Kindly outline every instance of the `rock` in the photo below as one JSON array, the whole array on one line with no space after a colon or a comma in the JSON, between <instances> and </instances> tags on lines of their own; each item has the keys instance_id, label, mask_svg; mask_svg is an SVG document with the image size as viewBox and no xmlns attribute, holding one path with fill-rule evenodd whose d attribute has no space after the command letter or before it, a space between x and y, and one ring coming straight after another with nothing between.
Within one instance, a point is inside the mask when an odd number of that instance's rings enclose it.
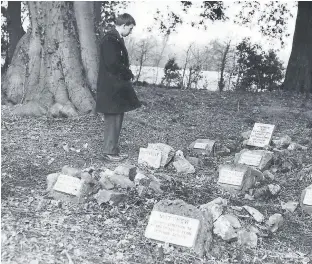
<instances>
[{"instance_id":1,"label":"rock","mask_svg":"<svg viewBox=\"0 0 312 264\"><path fill-rule=\"evenodd\" d=\"M190 162L185 159L182 151L180 150L178 150L175 155L173 165L178 173L184 173L188 174L196 172L194 166L190 164Z\"/></svg>"},{"instance_id":2,"label":"rock","mask_svg":"<svg viewBox=\"0 0 312 264\"><path fill-rule=\"evenodd\" d=\"M249 194L245 194L244 199L252 201L254 200L254 197L253 196Z\"/></svg>"},{"instance_id":3,"label":"rock","mask_svg":"<svg viewBox=\"0 0 312 264\"><path fill-rule=\"evenodd\" d=\"M200 257L204 256L206 252L209 252L211 246L212 240L212 226L213 228L212 220L212 216L208 215L204 215L201 211L194 206L188 204L181 200L163 200L154 205L153 210L168 213L177 215L191 218L198 219L200 223L198 231L196 240L193 249Z\"/></svg>"},{"instance_id":4,"label":"rock","mask_svg":"<svg viewBox=\"0 0 312 264\"><path fill-rule=\"evenodd\" d=\"M195 157L191 157L189 156L185 158L191 163L189 164L193 165L194 167L198 167L199 165L199 159Z\"/></svg>"},{"instance_id":5,"label":"rock","mask_svg":"<svg viewBox=\"0 0 312 264\"><path fill-rule=\"evenodd\" d=\"M89 195L92 191L93 190L93 186L92 186L84 180L83 179L79 179L75 177L58 173L56 178L55 174L53 175L49 174L47 178L48 184L49 194L48 196L53 198L56 200L58 200L73 203L79 203L83 202L84 198ZM58 181L60 176L61 176L67 180L63 183L61 185L64 190L60 191L59 189L55 190L55 185L56 185ZM63 186L66 186L63 184L69 184L66 181L74 181L70 179L75 179L75 182L69 183L74 185L67 188ZM75 189L76 189L75 193L71 191L73 191L72 187L75 186L74 190ZM53 183L52 185L50 184Z\"/></svg>"},{"instance_id":6,"label":"rock","mask_svg":"<svg viewBox=\"0 0 312 264\"><path fill-rule=\"evenodd\" d=\"M221 215L214 223L214 227L213 231L216 235L220 236L223 240L228 241L232 241L237 239L237 233L233 225L232 226L233 219L231 219L225 215Z\"/></svg>"},{"instance_id":7,"label":"rock","mask_svg":"<svg viewBox=\"0 0 312 264\"><path fill-rule=\"evenodd\" d=\"M269 184L268 187L269 190L272 195L275 196L280 192L281 188L279 185L275 184Z\"/></svg>"},{"instance_id":8,"label":"rock","mask_svg":"<svg viewBox=\"0 0 312 264\"><path fill-rule=\"evenodd\" d=\"M245 230L241 230L237 232L238 238L238 244L244 246L246 246L252 248L256 248L257 246L257 234L253 232L249 232Z\"/></svg>"},{"instance_id":9,"label":"rock","mask_svg":"<svg viewBox=\"0 0 312 264\"><path fill-rule=\"evenodd\" d=\"M138 187L137 185L137 190L139 197L141 197L145 195L147 193L148 187L140 185Z\"/></svg>"},{"instance_id":10,"label":"rock","mask_svg":"<svg viewBox=\"0 0 312 264\"><path fill-rule=\"evenodd\" d=\"M280 214L275 214L271 216L270 216L267 222L266 223L268 230L269 230L273 233L277 231L283 224L284 220L282 215Z\"/></svg>"},{"instance_id":11,"label":"rock","mask_svg":"<svg viewBox=\"0 0 312 264\"><path fill-rule=\"evenodd\" d=\"M57 180L59 175L61 174L58 173L51 173L53 174L49 174L47 177L47 190L45 191L49 191L47 192L51 191Z\"/></svg>"},{"instance_id":12,"label":"rock","mask_svg":"<svg viewBox=\"0 0 312 264\"><path fill-rule=\"evenodd\" d=\"M91 175L87 172L81 172L79 175L79 177L87 183L89 183L87 184L93 183L93 179Z\"/></svg>"},{"instance_id":13,"label":"rock","mask_svg":"<svg viewBox=\"0 0 312 264\"><path fill-rule=\"evenodd\" d=\"M255 220L260 223L264 221L264 215L262 214L256 209L252 207L248 206L244 205L246 206L243 206L244 209L251 215L252 215Z\"/></svg>"},{"instance_id":14,"label":"rock","mask_svg":"<svg viewBox=\"0 0 312 264\"><path fill-rule=\"evenodd\" d=\"M137 173L134 179L134 182L136 185L149 186L149 185L151 181L151 179L143 174L141 173Z\"/></svg>"},{"instance_id":15,"label":"rock","mask_svg":"<svg viewBox=\"0 0 312 264\"><path fill-rule=\"evenodd\" d=\"M63 173L63 174L75 177L79 174L80 174L81 170L80 170L76 168L71 167L67 165L66 165L64 166L63 167L61 173Z\"/></svg>"},{"instance_id":16,"label":"rock","mask_svg":"<svg viewBox=\"0 0 312 264\"><path fill-rule=\"evenodd\" d=\"M124 189L130 188L130 189L135 187L135 184L130 179L125 177L125 176L117 174L112 174L114 175L108 176L109 181L115 186L119 186Z\"/></svg>"},{"instance_id":17,"label":"rock","mask_svg":"<svg viewBox=\"0 0 312 264\"><path fill-rule=\"evenodd\" d=\"M215 221L222 215L224 207L223 208L223 204L218 204L220 203L215 202L215 200L212 201L206 204L201 205L199 208L204 214L208 212L213 217L213 221Z\"/></svg>"},{"instance_id":18,"label":"rock","mask_svg":"<svg viewBox=\"0 0 312 264\"><path fill-rule=\"evenodd\" d=\"M274 173L273 175L269 170L265 170L263 173L263 176L266 177L264 178L269 180L272 181L275 179Z\"/></svg>"},{"instance_id":19,"label":"rock","mask_svg":"<svg viewBox=\"0 0 312 264\"><path fill-rule=\"evenodd\" d=\"M267 186L263 186L260 188L255 190L254 194L254 198L257 198L255 199L262 197L267 197L271 195L271 193L268 186L266 185Z\"/></svg>"},{"instance_id":20,"label":"rock","mask_svg":"<svg viewBox=\"0 0 312 264\"><path fill-rule=\"evenodd\" d=\"M105 176L103 176L99 181L100 184L104 189L109 190L113 189L114 188L114 184Z\"/></svg>"},{"instance_id":21,"label":"rock","mask_svg":"<svg viewBox=\"0 0 312 264\"><path fill-rule=\"evenodd\" d=\"M198 154L209 155L213 156L214 155L215 143L217 142L209 139L197 139L189 145L189 147L191 150L193 152Z\"/></svg>"},{"instance_id":22,"label":"rock","mask_svg":"<svg viewBox=\"0 0 312 264\"><path fill-rule=\"evenodd\" d=\"M273 158L273 152L268 151L264 150L252 150L244 149L235 155L234 163L237 164L244 164L250 166L251 166L262 171L269 168L272 162Z\"/></svg>"},{"instance_id":23,"label":"rock","mask_svg":"<svg viewBox=\"0 0 312 264\"><path fill-rule=\"evenodd\" d=\"M248 131L243 132L242 131L241 136L244 140L248 140L251 134L252 130L248 130Z\"/></svg>"},{"instance_id":24,"label":"rock","mask_svg":"<svg viewBox=\"0 0 312 264\"><path fill-rule=\"evenodd\" d=\"M163 192L160 187L160 183L156 181L151 181L149 185L149 188L153 190L154 192L158 194L162 194Z\"/></svg>"},{"instance_id":25,"label":"rock","mask_svg":"<svg viewBox=\"0 0 312 264\"><path fill-rule=\"evenodd\" d=\"M229 214L227 214L223 216L231 223L231 225L236 229L242 228L241 227L241 225L237 217Z\"/></svg>"},{"instance_id":26,"label":"rock","mask_svg":"<svg viewBox=\"0 0 312 264\"><path fill-rule=\"evenodd\" d=\"M126 195L121 193L108 190L101 190L96 194L95 193L94 197L97 201L100 206L102 203L106 203L108 202L113 205L116 205L126 200Z\"/></svg>"},{"instance_id":27,"label":"rock","mask_svg":"<svg viewBox=\"0 0 312 264\"><path fill-rule=\"evenodd\" d=\"M174 149L170 146L166 144L162 143L158 143L154 144L149 143L148 146L149 149L153 149L157 150L161 152L161 159L160 166L164 167L165 166L171 161L175 154L175 153Z\"/></svg>"},{"instance_id":28,"label":"rock","mask_svg":"<svg viewBox=\"0 0 312 264\"><path fill-rule=\"evenodd\" d=\"M218 184L224 188L229 191L240 191L245 192L247 191L255 185L256 181L256 179L261 179L263 174L259 171L248 166L239 164L235 165L229 164L219 165L219 177Z\"/></svg>"},{"instance_id":29,"label":"rock","mask_svg":"<svg viewBox=\"0 0 312 264\"><path fill-rule=\"evenodd\" d=\"M291 141L291 138L287 135L284 136L279 138L277 138L272 140L273 144L278 148L286 148L290 145Z\"/></svg>"},{"instance_id":30,"label":"rock","mask_svg":"<svg viewBox=\"0 0 312 264\"><path fill-rule=\"evenodd\" d=\"M134 179L136 174L137 168L135 166L131 165L119 165L119 166L115 168L114 173L116 174L125 176L125 177L130 179L132 182Z\"/></svg>"},{"instance_id":31,"label":"rock","mask_svg":"<svg viewBox=\"0 0 312 264\"><path fill-rule=\"evenodd\" d=\"M306 147L294 142L290 143L290 144L287 149L291 151L300 150L307 150L307 147Z\"/></svg>"},{"instance_id":32,"label":"rock","mask_svg":"<svg viewBox=\"0 0 312 264\"><path fill-rule=\"evenodd\" d=\"M312 184L310 185L302 191L300 202L300 206L302 207L303 211L304 211L308 214L312 216Z\"/></svg>"},{"instance_id":33,"label":"rock","mask_svg":"<svg viewBox=\"0 0 312 264\"><path fill-rule=\"evenodd\" d=\"M231 151L230 149L225 146L222 146L218 148L215 152L215 156L218 156L223 157L229 155L230 155Z\"/></svg>"},{"instance_id":34,"label":"rock","mask_svg":"<svg viewBox=\"0 0 312 264\"><path fill-rule=\"evenodd\" d=\"M295 213L294 212L298 206L299 204L298 202L290 201L289 201L286 203L282 201L281 204L282 209L283 209L291 213Z\"/></svg>"}]
</instances>

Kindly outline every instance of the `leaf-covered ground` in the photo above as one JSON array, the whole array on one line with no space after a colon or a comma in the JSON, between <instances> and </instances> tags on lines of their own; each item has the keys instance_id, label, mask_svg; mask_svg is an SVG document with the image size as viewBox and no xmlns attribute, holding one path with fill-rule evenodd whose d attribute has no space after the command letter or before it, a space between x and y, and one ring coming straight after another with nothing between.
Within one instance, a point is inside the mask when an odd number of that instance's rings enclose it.
<instances>
[{"instance_id":1,"label":"leaf-covered ground","mask_svg":"<svg viewBox=\"0 0 312 264\"><path fill-rule=\"evenodd\" d=\"M98 205L92 197L79 206L49 199L46 194L46 176L51 173L60 171L65 164L81 169L93 166L97 178L101 168L105 167L113 169L117 166L101 161L101 145L103 141L104 122L102 116L86 116L73 119L33 118L21 118L12 115L9 107L2 106L1 146L2 154L2 208L1 215L2 263L85 263L265 263L307 263L312 257L312 224L311 217L304 213L300 207L292 214L282 211L281 202L298 201L302 190L312 183L311 175L301 172L304 168L312 164L312 122L305 117L304 112L312 109L312 100L299 96L282 93L234 93L228 92L220 94L204 91L190 91L168 90L157 88L137 88L138 95L143 102L143 107L135 111L126 114L121 137L121 149L130 155L128 162L136 165L140 147L146 147L148 143L164 142L187 153L187 146L197 138L207 138L217 140L218 144L230 147L234 151L228 156L207 158L198 167L195 174L186 176L178 175L170 167L162 171L162 178L167 175L163 181L163 195L150 194L140 198L135 191L128 192L129 200L118 206ZM230 205L249 205L255 207L267 217L275 213L282 213L286 222L276 234L265 237L259 237L257 249L251 249L238 246L235 242L228 244L215 236L211 253L204 259L199 259L190 251L182 251L174 246L166 247L163 255L157 244L143 236L153 204L163 198L181 199L196 206L206 203L219 196L228 199ZM283 188L276 198L245 200L243 195L232 195L217 187L218 166L233 159L235 153L242 149L240 133L252 129L254 122L276 124L275 136L288 134L293 141L309 147L307 151L297 151L285 152L275 159L276 177L274 181ZM254 224L253 219L242 213L243 225Z\"/></svg>"}]
</instances>

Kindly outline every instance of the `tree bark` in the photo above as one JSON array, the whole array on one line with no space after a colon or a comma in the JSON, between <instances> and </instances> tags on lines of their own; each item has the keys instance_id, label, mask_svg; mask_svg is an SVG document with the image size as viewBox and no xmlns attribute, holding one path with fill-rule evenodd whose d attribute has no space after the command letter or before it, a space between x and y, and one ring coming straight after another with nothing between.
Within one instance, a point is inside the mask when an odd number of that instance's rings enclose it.
<instances>
[{"instance_id":1,"label":"tree bark","mask_svg":"<svg viewBox=\"0 0 312 264\"><path fill-rule=\"evenodd\" d=\"M95 88L98 69L98 57L94 21L94 16L86 22L86 13L92 16L93 8L93 2L80 3L76 2L32 2L28 2L31 26L31 30L20 41L16 49L3 84L4 91L9 100L15 104L22 103L15 110L15 114L28 115L37 115L50 114L54 116L71 116L93 112L95 107L95 102L91 90ZM89 39L89 45L87 45L86 35ZM85 13L80 9L85 8Z\"/></svg>"},{"instance_id":2,"label":"tree bark","mask_svg":"<svg viewBox=\"0 0 312 264\"><path fill-rule=\"evenodd\" d=\"M312 2L310 1L304 2L299 0L298 5L298 10L295 29L293 40L292 50L291 53L286 72L286 74L283 86L285 90L310 93L312 92L312 14Z\"/></svg>"},{"instance_id":3,"label":"tree bark","mask_svg":"<svg viewBox=\"0 0 312 264\"><path fill-rule=\"evenodd\" d=\"M15 49L18 43L18 42L25 33L25 32L22 27L21 16L21 1L8 1L8 31L9 37L8 58L8 63L10 63L12 59Z\"/></svg>"}]
</instances>

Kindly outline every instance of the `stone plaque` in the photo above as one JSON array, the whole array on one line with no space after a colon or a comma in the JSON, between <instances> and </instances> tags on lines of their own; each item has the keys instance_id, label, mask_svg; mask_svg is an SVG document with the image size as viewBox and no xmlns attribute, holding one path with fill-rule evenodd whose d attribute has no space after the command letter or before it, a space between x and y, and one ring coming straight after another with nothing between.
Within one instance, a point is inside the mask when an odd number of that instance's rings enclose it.
<instances>
[{"instance_id":1,"label":"stone plaque","mask_svg":"<svg viewBox=\"0 0 312 264\"><path fill-rule=\"evenodd\" d=\"M70 176L62 174L60 175L59 175L57 180L53 188L53 190L69 194L76 196L78 195L80 190L81 190L82 186L83 185L81 180L75 177Z\"/></svg>"},{"instance_id":2,"label":"stone plaque","mask_svg":"<svg viewBox=\"0 0 312 264\"><path fill-rule=\"evenodd\" d=\"M255 123L247 144L251 146L264 147L270 144L275 125L265 124L259 123Z\"/></svg>"},{"instance_id":3,"label":"stone plaque","mask_svg":"<svg viewBox=\"0 0 312 264\"><path fill-rule=\"evenodd\" d=\"M307 189L306 190L305 196L303 200L303 204L306 205L312 206L312 189L309 188Z\"/></svg>"},{"instance_id":4,"label":"stone plaque","mask_svg":"<svg viewBox=\"0 0 312 264\"><path fill-rule=\"evenodd\" d=\"M243 164L249 165L252 166L256 166L256 167L260 165L262 159L262 155L260 154L253 153L250 151L245 151L247 152L243 152L240 157L238 163Z\"/></svg>"},{"instance_id":5,"label":"stone plaque","mask_svg":"<svg viewBox=\"0 0 312 264\"><path fill-rule=\"evenodd\" d=\"M161 163L162 154L161 151L153 149L145 148L140 148L140 150L138 160L138 164L144 164L150 166L154 168L159 168Z\"/></svg>"},{"instance_id":6,"label":"stone plaque","mask_svg":"<svg viewBox=\"0 0 312 264\"><path fill-rule=\"evenodd\" d=\"M200 223L198 219L191 218L163 212L157 211L152 211L147 227L145 231L145 237L165 242L187 247L193 247L195 243L197 236Z\"/></svg>"},{"instance_id":7,"label":"stone plaque","mask_svg":"<svg viewBox=\"0 0 312 264\"><path fill-rule=\"evenodd\" d=\"M245 171L239 171L233 170L226 168L221 168L219 172L219 178L218 183L240 186L242 183Z\"/></svg>"},{"instance_id":8,"label":"stone plaque","mask_svg":"<svg viewBox=\"0 0 312 264\"><path fill-rule=\"evenodd\" d=\"M208 144L209 143L201 142L195 142L194 147L196 149L206 149L206 148Z\"/></svg>"}]
</instances>

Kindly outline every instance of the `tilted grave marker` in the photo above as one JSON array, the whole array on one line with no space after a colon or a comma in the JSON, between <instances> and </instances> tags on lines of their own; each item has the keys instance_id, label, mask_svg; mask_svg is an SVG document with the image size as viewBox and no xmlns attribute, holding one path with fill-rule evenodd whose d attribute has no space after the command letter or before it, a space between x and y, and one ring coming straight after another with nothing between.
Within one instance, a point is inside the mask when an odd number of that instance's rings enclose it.
<instances>
[{"instance_id":1,"label":"tilted grave marker","mask_svg":"<svg viewBox=\"0 0 312 264\"><path fill-rule=\"evenodd\" d=\"M193 247L195 243L197 236L200 223L198 219L191 218L158 211L152 211L149 220L145 233L145 237L152 239L158 240L166 243L170 243L182 246L189 247Z\"/></svg>"},{"instance_id":2,"label":"tilted grave marker","mask_svg":"<svg viewBox=\"0 0 312 264\"><path fill-rule=\"evenodd\" d=\"M160 168L162 155L161 151L153 149L145 148L140 148L140 150L138 160L138 164L148 165L149 166L158 169L156 168Z\"/></svg>"},{"instance_id":3,"label":"tilted grave marker","mask_svg":"<svg viewBox=\"0 0 312 264\"><path fill-rule=\"evenodd\" d=\"M247 145L259 147L264 147L270 145L270 144L272 137L273 132L275 127L275 125L259 123L255 123L247 144Z\"/></svg>"},{"instance_id":4,"label":"tilted grave marker","mask_svg":"<svg viewBox=\"0 0 312 264\"><path fill-rule=\"evenodd\" d=\"M56 182L53 188L54 191L56 191L72 195L77 196L81 190L81 189L83 185L83 181L75 177L70 176L62 174L61 173L58 177Z\"/></svg>"}]
</instances>

